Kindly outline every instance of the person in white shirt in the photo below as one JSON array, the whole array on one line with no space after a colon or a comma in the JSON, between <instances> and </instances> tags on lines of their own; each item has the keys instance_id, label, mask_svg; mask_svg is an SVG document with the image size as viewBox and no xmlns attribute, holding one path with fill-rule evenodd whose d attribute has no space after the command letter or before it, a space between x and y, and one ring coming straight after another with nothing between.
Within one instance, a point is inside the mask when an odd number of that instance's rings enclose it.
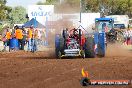
<instances>
[{"instance_id":1,"label":"person in white shirt","mask_svg":"<svg viewBox=\"0 0 132 88\"><path fill-rule=\"evenodd\" d=\"M130 42L131 45L132 43L132 30L129 30Z\"/></svg>"}]
</instances>

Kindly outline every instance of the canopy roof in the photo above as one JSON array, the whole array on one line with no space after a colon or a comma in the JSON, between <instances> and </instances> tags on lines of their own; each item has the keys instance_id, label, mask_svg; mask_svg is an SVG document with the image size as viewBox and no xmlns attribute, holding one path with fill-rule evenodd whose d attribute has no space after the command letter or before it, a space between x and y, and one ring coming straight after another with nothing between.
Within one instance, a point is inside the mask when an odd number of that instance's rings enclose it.
<instances>
[{"instance_id":1,"label":"canopy roof","mask_svg":"<svg viewBox=\"0 0 132 88\"><path fill-rule=\"evenodd\" d=\"M23 26L27 28L31 27L32 24L35 28L44 28L45 26L37 21L36 19L32 18L30 21L26 22Z\"/></svg>"}]
</instances>

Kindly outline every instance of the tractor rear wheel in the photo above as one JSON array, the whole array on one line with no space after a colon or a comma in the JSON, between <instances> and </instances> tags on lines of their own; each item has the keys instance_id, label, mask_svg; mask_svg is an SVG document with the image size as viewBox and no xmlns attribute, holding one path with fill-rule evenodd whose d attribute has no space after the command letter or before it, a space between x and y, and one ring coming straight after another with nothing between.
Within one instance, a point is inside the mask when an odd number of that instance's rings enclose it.
<instances>
[{"instance_id":1,"label":"tractor rear wheel","mask_svg":"<svg viewBox=\"0 0 132 88\"><path fill-rule=\"evenodd\" d=\"M85 57L85 53L83 49L81 52L81 56L84 60L86 56Z\"/></svg>"},{"instance_id":2,"label":"tractor rear wheel","mask_svg":"<svg viewBox=\"0 0 132 88\"><path fill-rule=\"evenodd\" d=\"M104 57L105 56L105 52L102 51L102 48L100 44L98 44L97 48L98 46L98 57Z\"/></svg>"},{"instance_id":3,"label":"tractor rear wheel","mask_svg":"<svg viewBox=\"0 0 132 88\"><path fill-rule=\"evenodd\" d=\"M92 37L87 37L86 40L84 48L85 50L85 57L90 58L94 58L95 56L94 47L95 43L94 42L94 38Z\"/></svg>"},{"instance_id":4,"label":"tractor rear wheel","mask_svg":"<svg viewBox=\"0 0 132 88\"><path fill-rule=\"evenodd\" d=\"M61 36L57 37L56 36L55 42L55 46L56 58L60 59L62 54L63 54L64 50L64 38Z\"/></svg>"}]
</instances>

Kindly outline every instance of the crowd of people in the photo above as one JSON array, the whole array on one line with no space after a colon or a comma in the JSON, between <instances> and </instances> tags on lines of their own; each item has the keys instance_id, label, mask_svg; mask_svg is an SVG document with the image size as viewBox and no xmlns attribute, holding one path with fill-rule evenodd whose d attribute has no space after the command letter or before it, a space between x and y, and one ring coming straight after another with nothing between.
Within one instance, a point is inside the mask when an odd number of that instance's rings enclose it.
<instances>
[{"instance_id":1,"label":"crowd of people","mask_svg":"<svg viewBox=\"0 0 132 88\"><path fill-rule=\"evenodd\" d=\"M16 25L14 28L15 29L11 32L8 27L7 29L6 27L6 29L2 36L3 36L2 40L4 43L4 47L3 51L5 51L7 46L11 47L10 46L10 42L11 44L10 40L14 38L18 40L18 46L19 44L18 49L20 50L24 50L24 47L27 43L27 50L32 52L37 51L38 48L37 47L38 33L38 29L34 28L33 25L29 26L31 27L27 29L29 30L25 30L24 26L23 25L20 29L20 27Z\"/></svg>"}]
</instances>

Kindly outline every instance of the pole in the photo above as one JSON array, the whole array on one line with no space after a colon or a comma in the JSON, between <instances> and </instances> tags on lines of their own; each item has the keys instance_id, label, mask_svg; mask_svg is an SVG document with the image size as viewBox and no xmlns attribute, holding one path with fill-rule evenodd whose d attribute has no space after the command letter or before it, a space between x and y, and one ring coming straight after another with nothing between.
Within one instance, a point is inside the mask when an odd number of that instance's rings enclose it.
<instances>
[{"instance_id":1,"label":"pole","mask_svg":"<svg viewBox=\"0 0 132 88\"><path fill-rule=\"evenodd\" d=\"M80 24L81 26L81 18L82 6L82 0L80 0L80 22L79 20Z\"/></svg>"},{"instance_id":2,"label":"pole","mask_svg":"<svg viewBox=\"0 0 132 88\"><path fill-rule=\"evenodd\" d=\"M80 22L79 20L80 24L79 27L77 29L81 28L80 27L86 31L88 33L86 29L81 26L82 18L81 20L82 12L82 0L80 0Z\"/></svg>"},{"instance_id":3,"label":"pole","mask_svg":"<svg viewBox=\"0 0 132 88\"><path fill-rule=\"evenodd\" d=\"M49 26L47 24L48 20L48 16L46 16L45 29L46 27L46 37L45 46L48 46L48 33L49 31L47 26Z\"/></svg>"},{"instance_id":4,"label":"pole","mask_svg":"<svg viewBox=\"0 0 132 88\"><path fill-rule=\"evenodd\" d=\"M37 25L36 18L35 16L34 28L37 28Z\"/></svg>"},{"instance_id":5,"label":"pole","mask_svg":"<svg viewBox=\"0 0 132 88\"><path fill-rule=\"evenodd\" d=\"M35 29L37 28L37 24L36 17L35 18L34 23L33 36L32 45L33 43L32 48L33 49L32 52L36 51L35 50L35 38L34 33L35 35Z\"/></svg>"}]
</instances>

